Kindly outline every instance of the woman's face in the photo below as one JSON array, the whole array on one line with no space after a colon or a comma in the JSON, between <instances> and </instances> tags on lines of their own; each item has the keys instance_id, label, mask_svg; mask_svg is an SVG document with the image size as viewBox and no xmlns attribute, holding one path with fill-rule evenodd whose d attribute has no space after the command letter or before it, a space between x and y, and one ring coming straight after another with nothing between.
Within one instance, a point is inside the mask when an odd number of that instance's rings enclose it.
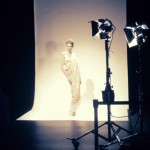
<instances>
[{"instance_id":1,"label":"woman's face","mask_svg":"<svg viewBox=\"0 0 150 150\"><path fill-rule=\"evenodd\" d=\"M71 43L67 43L66 46L69 53L73 52L72 51L73 45Z\"/></svg>"}]
</instances>

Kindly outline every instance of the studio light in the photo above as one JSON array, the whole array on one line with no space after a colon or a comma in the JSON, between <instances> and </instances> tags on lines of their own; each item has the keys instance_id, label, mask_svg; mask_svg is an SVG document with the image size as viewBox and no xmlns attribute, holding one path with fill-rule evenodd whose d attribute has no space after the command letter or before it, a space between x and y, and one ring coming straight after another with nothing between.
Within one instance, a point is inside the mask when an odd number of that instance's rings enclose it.
<instances>
[{"instance_id":1,"label":"studio light","mask_svg":"<svg viewBox=\"0 0 150 150\"><path fill-rule=\"evenodd\" d=\"M140 25L136 22L134 27L132 27L128 26L124 28L124 31L127 43L128 43L129 48L136 46L140 46L145 42L146 42L147 37L146 33L147 35L147 30L149 29L148 26L143 24L144 25Z\"/></svg>"},{"instance_id":2,"label":"studio light","mask_svg":"<svg viewBox=\"0 0 150 150\"><path fill-rule=\"evenodd\" d=\"M92 20L91 23L92 31L92 35L93 37L98 36L101 38L99 39L106 39L110 38L110 33L113 31L115 31L115 28L111 21L106 18L107 19L98 19L98 21L96 21Z\"/></svg>"}]
</instances>

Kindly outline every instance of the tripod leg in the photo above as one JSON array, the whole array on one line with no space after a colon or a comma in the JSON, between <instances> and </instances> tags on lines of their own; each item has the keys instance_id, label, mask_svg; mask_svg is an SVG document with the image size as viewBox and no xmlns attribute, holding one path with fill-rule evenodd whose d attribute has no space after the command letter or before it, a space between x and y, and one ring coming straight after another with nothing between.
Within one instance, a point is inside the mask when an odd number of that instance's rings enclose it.
<instances>
[{"instance_id":1,"label":"tripod leg","mask_svg":"<svg viewBox=\"0 0 150 150\"><path fill-rule=\"evenodd\" d=\"M78 150L79 144L80 146L78 139L73 138L73 139L68 138L66 139L71 140L74 147L74 150Z\"/></svg>"},{"instance_id":2,"label":"tripod leg","mask_svg":"<svg viewBox=\"0 0 150 150\"><path fill-rule=\"evenodd\" d=\"M112 123L113 125L117 127L121 130L121 129L125 131L130 134L131 134L131 131L128 130L120 126L113 122Z\"/></svg>"},{"instance_id":3,"label":"tripod leg","mask_svg":"<svg viewBox=\"0 0 150 150\"><path fill-rule=\"evenodd\" d=\"M114 128L111 123L110 126L115 136L117 141L118 141L118 142L121 147L121 141Z\"/></svg>"},{"instance_id":4,"label":"tripod leg","mask_svg":"<svg viewBox=\"0 0 150 150\"><path fill-rule=\"evenodd\" d=\"M79 144L80 146L79 141L75 140L72 140L72 143L75 149L73 150L78 150Z\"/></svg>"}]
</instances>

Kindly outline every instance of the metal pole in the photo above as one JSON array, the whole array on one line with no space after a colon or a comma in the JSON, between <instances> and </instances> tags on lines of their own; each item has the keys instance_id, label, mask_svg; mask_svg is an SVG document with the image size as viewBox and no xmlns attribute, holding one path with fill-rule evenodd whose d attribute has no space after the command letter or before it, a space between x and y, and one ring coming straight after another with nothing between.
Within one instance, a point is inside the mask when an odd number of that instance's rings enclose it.
<instances>
[{"instance_id":1,"label":"metal pole","mask_svg":"<svg viewBox=\"0 0 150 150\"><path fill-rule=\"evenodd\" d=\"M94 99L96 100L93 100L94 112L94 126L95 140L95 150L98 150L99 145L98 138L98 110L97 112L98 106L98 100Z\"/></svg>"},{"instance_id":2,"label":"metal pole","mask_svg":"<svg viewBox=\"0 0 150 150\"><path fill-rule=\"evenodd\" d=\"M108 139L111 140L111 130L110 125L111 121L110 114L111 113L110 110L110 98L111 94L110 91L111 93L111 88L109 80L110 78L111 70L110 72L108 57L109 59L109 53L108 42L109 42L107 38L105 41L106 58L106 89L105 89L107 93L106 92L107 97L108 101L107 99L108 103L107 107L108 111L108 115L107 113L108 117Z\"/></svg>"}]
</instances>

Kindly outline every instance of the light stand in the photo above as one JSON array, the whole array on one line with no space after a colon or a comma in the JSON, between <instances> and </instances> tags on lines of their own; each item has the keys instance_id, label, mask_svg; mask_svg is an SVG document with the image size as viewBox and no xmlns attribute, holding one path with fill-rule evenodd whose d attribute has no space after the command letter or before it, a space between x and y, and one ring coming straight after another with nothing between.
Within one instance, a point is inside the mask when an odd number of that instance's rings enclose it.
<instances>
[{"instance_id":1,"label":"light stand","mask_svg":"<svg viewBox=\"0 0 150 150\"><path fill-rule=\"evenodd\" d=\"M104 145L99 145L100 150L104 150L107 147L113 144L118 143L119 143L119 146L122 146L122 141L132 136L131 134L131 132L124 128L111 121L111 105L114 101L114 90L113 92L112 87L110 83L110 79L111 71L109 67L109 49L108 45L109 41L108 39L109 38L105 39L105 43L106 57L106 84L105 91L102 91L103 99L104 102L107 106L107 115L108 119L105 123L98 127L98 128L103 126L106 125L108 126L108 136L106 137L102 136L104 135L98 134L98 137L100 137L109 143L106 144ZM122 130L126 132L131 135L131 136L128 137L123 139L119 138L118 133ZM95 147L96 145L95 150L98 150L98 142L96 139ZM117 127L117 129L116 131L114 127Z\"/></svg>"},{"instance_id":2,"label":"light stand","mask_svg":"<svg viewBox=\"0 0 150 150\"><path fill-rule=\"evenodd\" d=\"M135 21L135 26L128 26L124 28L124 31L127 43L129 47L129 48L134 47L138 47L139 66L139 70L137 72L139 77L137 78L139 78L138 83L138 101L140 102L139 105L139 116L137 121L135 125L136 126L140 118L140 131L142 134L143 130L143 92L141 86L142 77L141 76L142 71L141 52L141 48L144 42L145 43L147 39L147 37L146 33L148 29L149 29L147 25L144 24L140 25L136 22Z\"/></svg>"},{"instance_id":3,"label":"light stand","mask_svg":"<svg viewBox=\"0 0 150 150\"><path fill-rule=\"evenodd\" d=\"M94 121L95 145L95 150L99 150L97 149L103 150L107 147L113 144L118 143L119 143L120 148L124 143L126 141L137 134L136 133L134 134L130 131L122 127L111 121L111 105L114 104L130 104L126 102L117 102L119 103L114 102L114 92L110 83L110 79L111 71L109 67L109 50L110 46L108 46L111 38L112 41L112 39L109 35L110 32L114 32L115 28L111 22L110 20L106 19L107 23L105 23L105 20L101 19L99 19L100 23L98 21L98 23L93 21L92 24L92 36L97 34L97 33L99 34L101 39L105 39L106 60L106 86L104 91L102 91L103 101L104 102L98 102L98 100L94 100L93 102L94 110ZM103 124L99 126L98 125L98 116L97 109L99 104L102 104L107 105L107 112L108 120ZM98 128L105 126L103 125L107 125L108 127L108 136L106 137L98 133ZM122 130L128 133L130 135L121 139L118 135L121 130ZM98 137L102 138L103 139L108 142L104 145L99 145L98 141ZM99 29L100 27L100 31L97 32L96 23L98 26ZM117 129L116 131L114 127L118 128ZM121 142L124 141L123 143ZM101 23L103 24L100 24Z\"/></svg>"},{"instance_id":4,"label":"light stand","mask_svg":"<svg viewBox=\"0 0 150 150\"><path fill-rule=\"evenodd\" d=\"M150 135L149 137L144 134L143 129L143 96L142 83L141 85L142 81L142 75L141 77L142 69L142 63L141 52L141 48L143 44L144 43L145 43L147 38L146 33L148 29L149 29L147 25L140 25L136 22L134 27L126 27L125 26L124 31L129 48L133 47L137 47L138 49L139 66L139 70L135 72L139 73L138 74L138 96L139 106L139 110L138 115L139 115L134 127L134 129L139 121L139 124L140 126L138 136L139 140L138 142L142 144L140 144L141 146L139 147L143 149L143 143L146 141L142 141L149 138L150 138Z\"/></svg>"}]
</instances>

